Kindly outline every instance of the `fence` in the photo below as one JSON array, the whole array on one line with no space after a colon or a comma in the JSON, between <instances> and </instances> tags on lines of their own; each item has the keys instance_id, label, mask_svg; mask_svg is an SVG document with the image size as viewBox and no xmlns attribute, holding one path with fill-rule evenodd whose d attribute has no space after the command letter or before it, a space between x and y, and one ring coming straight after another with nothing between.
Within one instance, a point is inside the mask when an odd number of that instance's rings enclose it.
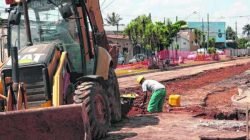
<instances>
[{"instance_id":1,"label":"fence","mask_svg":"<svg viewBox=\"0 0 250 140\"><path fill-rule=\"evenodd\" d=\"M165 50L158 52L157 55L158 58L163 60L168 59L170 60L177 59L180 57L184 58L188 58L187 57L191 52L192 51L187 51L173 50Z\"/></svg>"},{"instance_id":2,"label":"fence","mask_svg":"<svg viewBox=\"0 0 250 140\"><path fill-rule=\"evenodd\" d=\"M163 61L170 60L168 61L172 64L178 63L180 56L182 59L186 59L198 61L207 61L220 60L220 56L218 55L223 55L227 57L235 57L246 56L250 56L250 49L225 49L224 52L220 53L216 55L211 55L207 54L203 55L199 55L195 52L188 51L172 50L165 50L158 52L155 56L155 57L150 58L147 60L141 62L133 63L135 64L118 65L117 69L134 69L143 68L147 68L155 61L159 62L163 60Z\"/></svg>"},{"instance_id":3,"label":"fence","mask_svg":"<svg viewBox=\"0 0 250 140\"><path fill-rule=\"evenodd\" d=\"M250 56L250 49L226 49L225 52L226 56L233 57L248 56Z\"/></svg>"}]
</instances>

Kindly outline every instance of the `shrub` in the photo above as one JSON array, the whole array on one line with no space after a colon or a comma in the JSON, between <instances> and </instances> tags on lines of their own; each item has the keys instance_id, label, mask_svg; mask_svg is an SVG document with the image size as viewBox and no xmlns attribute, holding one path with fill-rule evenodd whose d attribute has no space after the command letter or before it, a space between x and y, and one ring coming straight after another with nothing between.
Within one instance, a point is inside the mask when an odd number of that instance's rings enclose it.
<instances>
[{"instance_id":1,"label":"shrub","mask_svg":"<svg viewBox=\"0 0 250 140\"><path fill-rule=\"evenodd\" d=\"M208 49L208 53L211 54L215 54L216 53L216 49L213 47L209 47Z\"/></svg>"}]
</instances>

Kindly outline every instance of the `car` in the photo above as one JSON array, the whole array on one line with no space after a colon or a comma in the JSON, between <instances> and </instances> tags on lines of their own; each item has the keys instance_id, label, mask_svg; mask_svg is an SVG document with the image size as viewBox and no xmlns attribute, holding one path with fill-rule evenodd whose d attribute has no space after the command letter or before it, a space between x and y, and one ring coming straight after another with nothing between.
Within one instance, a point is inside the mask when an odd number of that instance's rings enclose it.
<instances>
[{"instance_id":1,"label":"car","mask_svg":"<svg viewBox=\"0 0 250 140\"><path fill-rule=\"evenodd\" d=\"M197 52L195 51L191 52L190 52L187 57L188 60L192 60L196 59L197 55Z\"/></svg>"},{"instance_id":2,"label":"car","mask_svg":"<svg viewBox=\"0 0 250 140\"><path fill-rule=\"evenodd\" d=\"M202 54L208 54L208 52L206 48L199 48L201 49L197 49L197 53Z\"/></svg>"},{"instance_id":3,"label":"car","mask_svg":"<svg viewBox=\"0 0 250 140\"><path fill-rule=\"evenodd\" d=\"M207 49L203 48L199 48L201 49L197 49L197 53L202 54L203 53L204 55L204 52L207 56L208 52ZM224 51L216 48L216 53L220 55L224 55Z\"/></svg>"},{"instance_id":4,"label":"car","mask_svg":"<svg viewBox=\"0 0 250 140\"><path fill-rule=\"evenodd\" d=\"M123 54L121 53L119 53L118 56L118 64L121 64L119 65L124 64L125 64L125 58Z\"/></svg>"},{"instance_id":5,"label":"car","mask_svg":"<svg viewBox=\"0 0 250 140\"><path fill-rule=\"evenodd\" d=\"M129 62L130 64L143 61L148 57L144 54L136 54L133 58L129 60Z\"/></svg>"},{"instance_id":6,"label":"car","mask_svg":"<svg viewBox=\"0 0 250 140\"><path fill-rule=\"evenodd\" d=\"M224 55L225 54L223 50L217 49L216 48L216 53L220 55Z\"/></svg>"}]
</instances>

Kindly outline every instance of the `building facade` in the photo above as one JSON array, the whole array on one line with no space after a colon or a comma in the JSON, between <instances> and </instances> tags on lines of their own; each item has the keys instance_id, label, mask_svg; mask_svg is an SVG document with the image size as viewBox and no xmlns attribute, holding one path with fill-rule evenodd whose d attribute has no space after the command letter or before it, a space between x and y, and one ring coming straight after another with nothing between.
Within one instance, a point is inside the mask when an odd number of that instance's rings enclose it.
<instances>
[{"instance_id":1,"label":"building facade","mask_svg":"<svg viewBox=\"0 0 250 140\"><path fill-rule=\"evenodd\" d=\"M192 29L187 29L183 30L180 30L177 35L177 43L179 46L179 50L182 51L196 51L199 47L200 49L200 45L196 43L195 42L195 37L194 30ZM175 45L175 42L172 44Z\"/></svg>"},{"instance_id":2,"label":"building facade","mask_svg":"<svg viewBox=\"0 0 250 140\"><path fill-rule=\"evenodd\" d=\"M189 28L192 28L197 29L204 32L204 33L206 37L206 42L209 34L209 38L215 38L216 46L217 47L225 47L226 37L226 23L224 22L208 22L210 23L206 22L189 22L187 23Z\"/></svg>"},{"instance_id":3,"label":"building facade","mask_svg":"<svg viewBox=\"0 0 250 140\"><path fill-rule=\"evenodd\" d=\"M131 59L133 58L133 46L131 41L130 41L128 36L122 35L108 34L107 37L110 44L117 44L119 48L119 53L121 53L125 58L125 63L126 63Z\"/></svg>"}]
</instances>

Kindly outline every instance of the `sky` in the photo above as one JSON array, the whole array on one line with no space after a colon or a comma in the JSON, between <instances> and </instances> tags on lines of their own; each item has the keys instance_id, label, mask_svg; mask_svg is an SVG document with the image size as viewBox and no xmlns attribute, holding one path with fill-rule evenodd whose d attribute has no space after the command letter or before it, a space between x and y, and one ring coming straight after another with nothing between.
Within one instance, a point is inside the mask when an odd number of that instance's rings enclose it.
<instances>
[{"instance_id":1,"label":"sky","mask_svg":"<svg viewBox=\"0 0 250 140\"><path fill-rule=\"evenodd\" d=\"M242 35L242 27L247 24L250 24L250 0L100 0L101 10L102 10L103 18L107 18L107 14L114 12L120 15L123 20L119 22L126 25L133 19L140 15L152 13L151 14L153 21L163 21L164 18L169 19L174 22L177 16L179 20L194 21L202 21L202 17L205 23L207 20L207 16L209 13L209 21L225 21L227 26L231 26L234 30L237 21L237 28L239 37ZM2 9L3 11L2 7L5 7L4 0L0 0L0 13ZM106 27L106 29L114 29L111 27ZM120 27L121 30L125 27Z\"/></svg>"},{"instance_id":2,"label":"sky","mask_svg":"<svg viewBox=\"0 0 250 140\"><path fill-rule=\"evenodd\" d=\"M234 30L236 21L237 25L238 34L242 36L242 27L247 24L250 24L250 0L99 0L102 6L102 10L104 18L110 13L114 12L119 14L123 19L121 23L127 24L130 20L135 18L139 15L151 13L153 21L162 21L167 18L174 22L177 15L179 20L194 21L202 21L202 17L204 20L204 22L207 22L207 15L208 13L211 21L222 21L226 22L226 26L231 26Z\"/></svg>"}]
</instances>

